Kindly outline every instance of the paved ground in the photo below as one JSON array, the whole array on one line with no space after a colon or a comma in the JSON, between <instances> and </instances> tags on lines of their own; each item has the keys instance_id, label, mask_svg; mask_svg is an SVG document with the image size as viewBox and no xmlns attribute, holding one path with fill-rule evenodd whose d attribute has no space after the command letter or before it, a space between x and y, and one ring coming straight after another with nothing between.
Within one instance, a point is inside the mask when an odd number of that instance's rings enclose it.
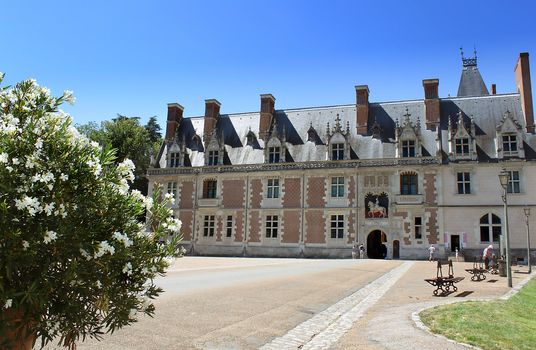
<instances>
[{"instance_id":1,"label":"paved ground","mask_svg":"<svg viewBox=\"0 0 536 350\"><path fill-rule=\"evenodd\" d=\"M185 257L178 260L169 273L160 283L167 292L156 302L157 311L154 319L144 317L136 324L105 337L102 342L88 341L80 345L78 349L275 349L465 349L461 346L435 337L416 327L411 317L412 313L423 308L441 303L474 298L491 298L500 296L507 292L506 279L493 276L482 282L470 282L470 276L463 270L473 264L461 262L454 264L455 273L467 278L458 284L459 291L446 297L432 297L432 287L422 280L435 276L435 264L425 261L275 259ZM513 273L514 285L526 278L527 274Z\"/></svg>"}]
</instances>

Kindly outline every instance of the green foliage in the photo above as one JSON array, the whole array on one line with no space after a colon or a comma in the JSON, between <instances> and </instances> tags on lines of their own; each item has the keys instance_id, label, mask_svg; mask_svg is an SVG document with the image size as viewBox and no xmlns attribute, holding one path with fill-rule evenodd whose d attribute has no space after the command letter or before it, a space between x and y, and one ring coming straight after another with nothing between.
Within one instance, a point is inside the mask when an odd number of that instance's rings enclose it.
<instances>
[{"instance_id":1,"label":"green foliage","mask_svg":"<svg viewBox=\"0 0 536 350\"><path fill-rule=\"evenodd\" d=\"M171 218L168 207L170 196L162 196L158 185L152 198L145 198L138 190L129 190L129 182L135 180L133 162L126 158L147 134L138 130L136 121L129 118L106 124L114 136L104 148L79 134L71 124L71 118L57 108L64 102L73 100L70 91L59 97L51 97L49 90L28 79L10 89L0 88L0 349L7 345L7 333L16 330L22 338L24 328L39 336L43 345L55 339L72 348L80 338L99 336L135 322L137 313L152 315L155 309L151 301L162 292L153 282L158 275L163 275L173 258L180 255L178 249L180 221ZM126 145L117 151L122 161L118 161L113 145ZM147 220L142 224L136 219L147 213ZM99 131L92 125L88 132Z\"/></svg>"},{"instance_id":2,"label":"green foliage","mask_svg":"<svg viewBox=\"0 0 536 350\"><path fill-rule=\"evenodd\" d=\"M477 346L487 350L522 349L533 349L536 342L536 320L533 316L536 312L536 280L532 280L517 294L507 301L500 300L487 302L481 301L472 301L437 307L423 311L420 315L422 320L434 333L438 333L457 341Z\"/></svg>"},{"instance_id":3,"label":"green foliage","mask_svg":"<svg viewBox=\"0 0 536 350\"><path fill-rule=\"evenodd\" d=\"M118 114L117 117L109 121L103 121L99 127L94 121L83 125L77 125L78 130L92 140L98 142L101 146L116 149L116 162L120 162L127 158L132 160L137 168L134 173L135 177L132 187L142 192L144 195L147 194L147 183L146 173L150 164L151 156L156 154L161 143L160 127L157 122L155 117L151 117L146 126L140 125L138 117L129 117Z\"/></svg>"}]
</instances>

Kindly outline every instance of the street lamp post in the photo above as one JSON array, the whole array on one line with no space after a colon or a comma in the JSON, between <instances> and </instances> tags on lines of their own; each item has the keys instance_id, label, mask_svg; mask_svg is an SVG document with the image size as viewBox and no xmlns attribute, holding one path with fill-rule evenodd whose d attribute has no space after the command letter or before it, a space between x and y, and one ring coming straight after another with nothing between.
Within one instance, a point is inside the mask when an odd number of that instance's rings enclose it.
<instances>
[{"instance_id":1,"label":"street lamp post","mask_svg":"<svg viewBox=\"0 0 536 350\"><path fill-rule=\"evenodd\" d=\"M531 265L530 246L529 219L530 213L530 209L529 207L525 207L524 209L524 213L526 218L526 222L527 242L527 255L528 271L529 275L531 272Z\"/></svg>"},{"instance_id":2,"label":"street lamp post","mask_svg":"<svg viewBox=\"0 0 536 350\"><path fill-rule=\"evenodd\" d=\"M504 205L505 237L506 261L507 278L508 282L508 287L512 287L512 277L511 270L510 251L509 233L508 224L508 215L507 190L510 176L509 172L504 169L500 172L499 177L500 183L503 188L503 193L502 198Z\"/></svg>"}]
</instances>

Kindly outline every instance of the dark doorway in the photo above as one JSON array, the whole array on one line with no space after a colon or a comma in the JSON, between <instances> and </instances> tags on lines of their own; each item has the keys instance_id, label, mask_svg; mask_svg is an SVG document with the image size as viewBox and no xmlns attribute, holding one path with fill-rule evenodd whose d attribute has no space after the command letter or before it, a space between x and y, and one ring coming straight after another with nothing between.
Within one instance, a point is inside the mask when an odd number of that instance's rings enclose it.
<instances>
[{"instance_id":1,"label":"dark doorway","mask_svg":"<svg viewBox=\"0 0 536 350\"><path fill-rule=\"evenodd\" d=\"M393 243L393 259L399 259L399 252L400 244L398 240L394 240Z\"/></svg>"},{"instance_id":2,"label":"dark doorway","mask_svg":"<svg viewBox=\"0 0 536 350\"><path fill-rule=\"evenodd\" d=\"M457 247L459 252L460 250L460 239L459 235L451 235L451 251L454 253Z\"/></svg>"},{"instance_id":3,"label":"dark doorway","mask_svg":"<svg viewBox=\"0 0 536 350\"><path fill-rule=\"evenodd\" d=\"M370 233L367 238L367 254L368 258L373 259L384 259L386 255L387 251L387 247L382 243L386 242L386 234L379 230L375 230Z\"/></svg>"}]
</instances>

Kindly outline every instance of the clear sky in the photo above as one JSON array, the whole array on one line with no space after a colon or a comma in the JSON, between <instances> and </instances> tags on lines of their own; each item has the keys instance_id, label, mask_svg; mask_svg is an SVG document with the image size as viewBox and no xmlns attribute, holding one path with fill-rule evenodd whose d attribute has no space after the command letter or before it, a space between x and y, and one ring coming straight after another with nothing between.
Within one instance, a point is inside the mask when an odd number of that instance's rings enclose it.
<instances>
[{"instance_id":1,"label":"clear sky","mask_svg":"<svg viewBox=\"0 0 536 350\"><path fill-rule=\"evenodd\" d=\"M164 129L168 103L177 102L185 106L185 116L204 115L204 99L215 98L222 102L221 113L251 112L260 109L259 93L273 93L277 109L356 103L354 85L368 84L372 102L423 98L422 78L439 78L439 96L456 95L461 72L460 46L463 45L466 56L472 56L473 46L477 47L479 68L487 87L496 82L498 93L515 92L513 70L519 52L529 52L533 70L533 89L536 89L536 7L532 1L317 1L307 0L265 1L174 1L168 0L16 1L0 0L0 71L6 73L5 83L10 84L31 77L58 95L66 89L74 91L77 101L74 106L65 108L78 123L110 119L119 114L141 117L142 123L155 114Z\"/></svg>"}]
</instances>

